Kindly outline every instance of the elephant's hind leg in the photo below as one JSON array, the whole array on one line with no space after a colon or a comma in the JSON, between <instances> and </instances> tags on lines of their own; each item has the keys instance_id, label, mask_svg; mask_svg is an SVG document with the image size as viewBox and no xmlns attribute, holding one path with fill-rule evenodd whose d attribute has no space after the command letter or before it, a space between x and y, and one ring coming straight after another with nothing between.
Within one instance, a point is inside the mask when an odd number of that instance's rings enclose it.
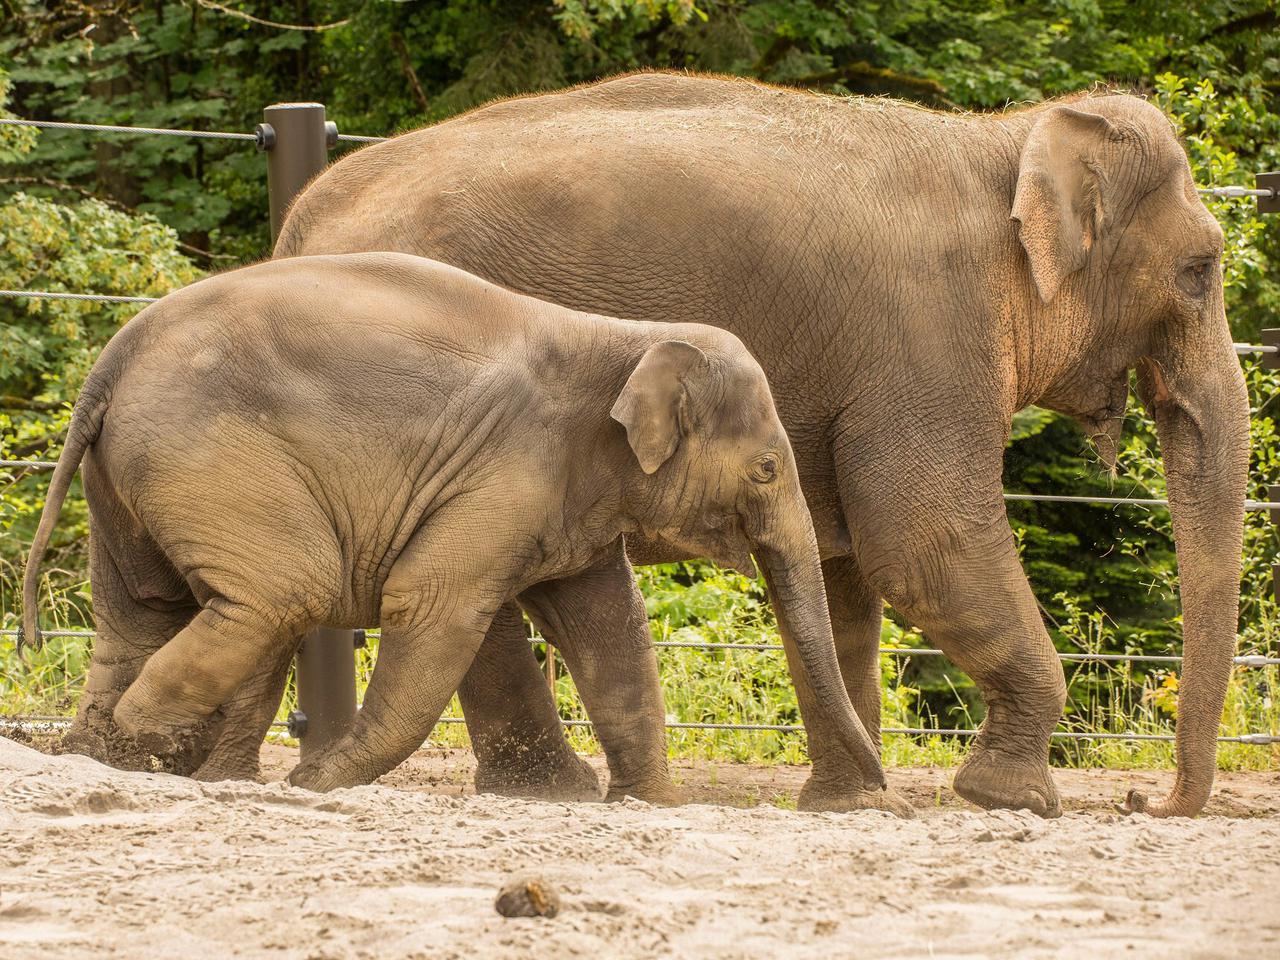
<instances>
[{"instance_id":1,"label":"elephant's hind leg","mask_svg":"<svg viewBox=\"0 0 1280 960\"><path fill-rule=\"evenodd\" d=\"M63 748L120 768L151 770L152 756L118 728L111 715L120 698L140 674L148 659L188 624L200 609L183 582L167 570L167 562L150 541L107 528L94 516L90 540L90 567L95 625L95 635L90 666L75 718L62 743ZM189 774L203 758L203 748L198 748L171 760L172 773ZM127 576L114 559L109 544L132 561L134 577ZM151 593L141 598L136 593Z\"/></svg>"},{"instance_id":2,"label":"elephant's hind leg","mask_svg":"<svg viewBox=\"0 0 1280 960\"><path fill-rule=\"evenodd\" d=\"M288 645L268 654L276 658L274 664L264 661L263 667L235 693L231 701L223 707L224 722L207 758L193 774L195 779L209 782L227 780L254 780L260 777L259 759L262 743L277 713L287 680L294 649Z\"/></svg>"},{"instance_id":3,"label":"elephant's hind leg","mask_svg":"<svg viewBox=\"0 0 1280 960\"><path fill-rule=\"evenodd\" d=\"M186 754L194 743L209 742L221 727L223 705L283 647L289 647L298 630L251 607L217 598L210 603L180 632L149 659L137 679L118 702L113 713L116 724L158 758Z\"/></svg>"},{"instance_id":4,"label":"elephant's hind leg","mask_svg":"<svg viewBox=\"0 0 1280 960\"><path fill-rule=\"evenodd\" d=\"M598 778L592 768L571 749L546 682L537 665L526 634L520 607L510 601L499 609L472 664L458 690L472 745L478 762L475 778L476 792L560 800L597 800L600 794Z\"/></svg>"}]
</instances>

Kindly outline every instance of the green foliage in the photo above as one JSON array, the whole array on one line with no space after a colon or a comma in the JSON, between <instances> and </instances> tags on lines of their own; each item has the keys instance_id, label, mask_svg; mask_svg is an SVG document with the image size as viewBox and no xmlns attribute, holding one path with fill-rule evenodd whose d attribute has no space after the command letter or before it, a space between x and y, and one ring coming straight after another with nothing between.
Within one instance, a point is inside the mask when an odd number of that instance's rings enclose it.
<instances>
[{"instance_id":1,"label":"green foliage","mask_svg":"<svg viewBox=\"0 0 1280 960\"><path fill-rule=\"evenodd\" d=\"M1199 182L1249 184L1251 171L1280 168L1280 126L1276 106L1280 19L1271 0L1209 0L1196 4L1078 0L1027 4L996 0L558 0L451 0L351 3L346 0L278 0L228 5L283 24L338 24L321 32L273 28L188 0L58 3L7 0L0 45L0 110L7 91L21 116L198 129L250 131L269 102L320 99L345 133L383 134L447 117L494 98L563 86L641 67L717 71L842 94L889 94L934 106L991 109L1111 82L1150 96L1176 120ZM245 143L0 129L0 286L159 295L209 270L261 256L268 250L264 159ZM1176 653L1179 633L1175 565L1167 511L1023 503L1008 511L1035 591L1058 649ZM0 299L0 442L7 457L55 456L75 392L98 349L135 308ZM1017 415L1005 463L1008 488L1040 492L1163 495L1154 428L1140 412L1133 412L1115 476L1099 471L1074 425L1034 407ZM798 723L794 693L776 652L664 650L659 655L672 714L683 720L727 719L766 724ZM646 570L643 584L658 640L777 642L759 583L700 563ZM1278 220L1258 216L1251 202L1211 202L1227 236L1227 308L1237 339L1253 341L1280 311L1280 292L1269 265L1280 260ZM1075 729L1165 725L1175 671L1073 667L1068 722ZM971 683L939 657L885 657L885 726L965 725L982 719ZM1264 514L1252 513L1247 527L1241 647L1251 653L1277 650L1270 570L1278 544ZM64 627L87 623L83 502L73 496L59 527L44 602ZM0 473L0 609L13 614L15 573L47 480ZM10 670L0 694L5 704L60 711L73 700L85 649L74 639L50 647L30 679ZM1248 359L1244 365L1254 411L1253 498L1265 499L1263 479L1280 476L1274 405L1280 378ZM800 759L803 738L769 733L747 736L689 731L675 736L676 749L693 754ZM1277 729L1263 671L1241 673L1232 687L1227 729ZM1057 747L1059 760L1167 762L1167 749L1110 743ZM890 761L951 758L958 742L890 737L885 748ZM886 619L883 641L892 646L928 645L918 634ZM1224 751L1225 763L1257 762L1256 747ZM576 711L570 679L557 681L563 709Z\"/></svg>"},{"instance_id":2,"label":"green foliage","mask_svg":"<svg viewBox=\"0 0 1280 960\"><path fill-rule=\"evenodd\" d=\"M88 291L127 296L161 296L198 278L199 270L179 251L176 231L149 215L123 212L96 198L63 203L17 191L0 199L0 290L37 289L74 292ZM96 356L117 328L140 308L130 304L109 305L67 301L0 298L0 460L44 456L61 441L74 399ZM12 470L0 470L0 571L15 571L40 510L47 477L36 475L16 479ZM50 561L50 589L72 599L71 619L77 624L87 623L84 602L86 512L78 497L68 505ZM0 156L18 162L37 150L36 131L0 127ZM0 609L11 618L17 609L6 574L0 593ZM0 73L0 95L8 88Z\"/></svg>"}]
</instances>

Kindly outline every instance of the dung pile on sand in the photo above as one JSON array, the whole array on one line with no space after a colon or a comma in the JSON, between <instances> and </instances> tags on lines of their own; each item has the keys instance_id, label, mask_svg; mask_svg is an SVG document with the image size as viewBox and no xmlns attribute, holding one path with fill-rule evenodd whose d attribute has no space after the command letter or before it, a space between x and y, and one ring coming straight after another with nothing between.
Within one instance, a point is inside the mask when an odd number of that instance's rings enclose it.
<instances>
[{"instance_id":1,"label":"dung pile on sand","mask_svg":"<svg viewBox=\"0 0 1280 960\"><path fill-rule=\"evenodd\" d=\"M204 784L164 775L117 772L80 756L50 756L0 738L0 956L13 960L94 955L290 957L779 956L1180 956L1272 955L1280 945L1280 819L1158 821L1107 814L1070 814L1053 823L1014 813L940 812L907 822L881 814L803 814L766 807L747 810L702 806L660 810L631 800L618 805L538 803L491 797L449 797L375 786L317 796L277 784ZM512 877L530 874L555 884L563 901L555 918L504 918L494 911L495 893Z\"/></svg>"}]
</instances>

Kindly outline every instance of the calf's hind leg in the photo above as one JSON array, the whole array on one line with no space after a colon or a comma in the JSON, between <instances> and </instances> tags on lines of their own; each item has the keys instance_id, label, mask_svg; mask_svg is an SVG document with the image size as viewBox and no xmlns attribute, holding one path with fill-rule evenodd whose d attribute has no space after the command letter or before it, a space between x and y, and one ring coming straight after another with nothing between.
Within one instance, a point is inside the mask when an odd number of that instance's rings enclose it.
<instances>
[{"instance_id":1,"label":"calf's hind leg","mask_svg":"<svg viewBox=\"0 0 1280 960\"><path fill-rule=\"evenodd\" d=\"M274 660L281 647L291 647L296 630L244 605L214 597L181 632L150 657L139 676L116 705L113 715L116 724L152 754L162 757L185 753L191 744L205 741L216 731L222 708L243 684Z\"/></svg>"},{"instance_id":2,"label":"calf's hind leg","mask_svg":"<svg viewBox=\"0 0 1280 960\"><path fill-rule=\"evenodd\" d=\"M155 546L141 534L113 528L100 517L97 506L91 520L90 565L95 632L90 666L75 718L63 741L63 748L123 769L151 769L151 755L116 726L111 714L124 693L137 678L149 658L187 625L200 609L186 587ZM208 744L191 743L183 754L169 757L167 766L173 773L188 774L203 760ZM130 560L127 572L117 563L113 552Z\"/></svg>"},{"instance_id":3,"label":"calf's hind leg","mask_svg":"<svg viewBox=\"0 0 1280 960\"><path fill-rule=\"evenodd\" d=\"M260 773L259 760L262 743L277 713L286 684L294 650L292 646L273 652L274 662L265 662L262 668L234 694L232 700L222 708L225 719L206 759L192 775L197 781L256 780Z\"/></svg>"}]
</instances>

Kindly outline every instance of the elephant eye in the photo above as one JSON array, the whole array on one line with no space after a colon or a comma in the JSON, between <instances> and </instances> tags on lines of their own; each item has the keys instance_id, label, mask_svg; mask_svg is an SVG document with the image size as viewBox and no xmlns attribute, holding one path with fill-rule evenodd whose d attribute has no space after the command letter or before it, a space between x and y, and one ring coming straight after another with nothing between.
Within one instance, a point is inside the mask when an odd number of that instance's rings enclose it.
<instances>
[{"instance_id":1,"label":"elephant eye","mask_svg":"<svg viewBox=\"0 0 1280 960\"><path fill-rule=\"evenodd\" d=\"M1213 261L1209 259L1201 259L1193 262L1184 267L1178 274L1177 285L1182 292L1189 296L1199 298L1204 296L1208 291Z\"/></svg>"},{"instance_id":2,"label":"elephant eye","mask_svg":"<svg viewBox=\"0 0 1280 960\"><path fill-rule=\"evenodd\" d=\"M770 454L758 459L749 472L752 480L758 483L766 484L771 482L777 478L778 463L776 458Z\"/></svg>"}]
</instances>

